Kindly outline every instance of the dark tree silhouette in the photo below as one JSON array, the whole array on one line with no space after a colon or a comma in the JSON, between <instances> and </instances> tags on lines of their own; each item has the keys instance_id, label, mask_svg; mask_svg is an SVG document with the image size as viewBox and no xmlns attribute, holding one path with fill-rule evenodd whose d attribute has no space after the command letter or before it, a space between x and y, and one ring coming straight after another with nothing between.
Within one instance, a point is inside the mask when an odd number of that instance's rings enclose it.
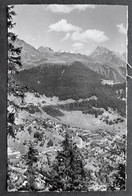
<instances>
[{"instance_id":1,"label":"dark tree silhouette","mask_svg":"<svg viewBox=\"0 0 132 196\"><path fill-rule=\"evenodd\" d=\"M126 165L121 163L120 163L117 168L117 170L113 177L114 180L108 185L108 190L112 191L119 190L125 190L126 184L126 176L125 172L127 171L125 171Z\"/></svg>"},{"instance_id":2,"label":"dark tree silhouette","mask_svg":"<svg viewBox=\"0 0 132 196\"><path fill-rule=\"evenodd\" d=\"M26 174L28 179L28 183L27 190L34 191L35 191L35 176L37 172L37 169L36 164L38 160L38 150L37 150L32 142L30 142L29 145L29 149L27 155L27 159L26 164L28 165Z\"/></svg>"},{"instance_id":3,"label":"dark tree silhouette","mask_svg":"<svg viewBox=\"0 0 132 196\"><path fill-rule=\"evenodd\" d=\"M53 169L52 169L50 177L45 181L47 181L47 185L50 184L50 191L87 191L88 189L86 185L85 170L84 172L83 161L82 156L80 152L76 145L72 143L72 138L67 134L66 133L65 139L62 143L63 150L58 152L55 162L53 165Z\"/></svg>"},{"instance_id":4,"label":"dark tree silhouette","mask_svg":"<svg viewBox=\"0 0 132 196\"><path fill-rule=\"evenodd\" d=\"M16 48L15 43L17 36L12 30L13 29L15 24L13 21L13 16L17 15L16 14L13 9L14 9L14 6L8 6L7 9L7 18L8 36L8 95L11 93L15 95L15 96L19 96L21 99L23 104L24 98L24 91L23 93L24 86L19 84L16 84L15 79L14 81L13 75L14 75L19 72L19 68L22 67L21 60L21 47L17 47ZM13 127L15 119L15 113L10 113L12 112L8 111L8 124L7 126L8 132L11 136L15 138L15 135L13 129L14 129ZM15 104L13 104L13 103L9 105L12 105L14 109L15 108Z\"/></svg>"},{"instance_id":5,"label":"dark tree silhouette","mask_svg":"<svg viewBox=\"0 0 132 196\"><path fill-rule=\"evenodd\" d=\"M18 68L22 66L21 62L21 58L20 53L21 55L21 48L19 47L15 47L14 44L15 40L16 42L17 35L14 35L16 34L12 32L12 30L14 27L15 23L13 21L13 16L17 15L16 14L13 9L15 7L13 6L8 6L7 9L7 19L8 35L8 71L12 72L10 73L14 73L18 72Z\"/></svg>"}]
</instances>

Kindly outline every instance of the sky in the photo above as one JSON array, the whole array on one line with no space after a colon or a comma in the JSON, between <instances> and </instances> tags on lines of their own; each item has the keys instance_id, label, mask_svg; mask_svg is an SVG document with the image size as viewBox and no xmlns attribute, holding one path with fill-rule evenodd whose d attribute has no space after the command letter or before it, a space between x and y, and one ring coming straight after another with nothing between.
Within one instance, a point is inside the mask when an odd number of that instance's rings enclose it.
<instances>
[{"instance_id":1,"label":"sky","mask_svg":"<svg viewBox=\"0 0 132 196\"><path fill-rule=\"evenodd\" d=\"M52 4L48 5L45 4L41 5L15 5L14 11L15 11L17 15L13 17L16 24L13 30L18 36L19 39L21 39L35 47L36 49L42 46L51 48L55 51L66 51L85 54L89 55L98 45L103 46L111 50L121 53L125 52L127 47L127 6L109 5L93 5L89 4L59 5Z\"/></svg>"}]
</instances>

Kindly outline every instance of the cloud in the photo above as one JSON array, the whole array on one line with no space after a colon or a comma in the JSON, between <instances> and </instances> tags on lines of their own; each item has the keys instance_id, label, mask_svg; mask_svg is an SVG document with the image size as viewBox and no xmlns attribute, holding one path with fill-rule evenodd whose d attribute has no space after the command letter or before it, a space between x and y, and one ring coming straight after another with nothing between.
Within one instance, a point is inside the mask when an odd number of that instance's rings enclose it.
<instances>
[{"instance_id":1,"label":"cloud","mask_svg":"<svg viewBox=\"0 0 132 196\"><path fill-rule=\"evenodd\" d=\"M73 10L84 11L88 8L94 9L96 6L94 5L87 5L83 4L85 5L80 4L74 5L61 5L55 4L53 5L54 4L45 6L43 6L47 8L46 9L52 12L57 13L63 13L67 14L73 11Z\"/></svg>"},{"instance_id":2,"label":"cloud","mask_svg":"<svg viewBox=\"0 0 132 196\"><path fill-rule=\"evenodd\" d=\"M84 42L84 43L88 41L89 40L96 41L94 42L100 43L108 40L109 38L105 35L104 31L102 31L94 29L87 29L89 30L78 32L80 31L73 32L73 33L71 37L72 40L75 41L80 42Z\"/></svg>"},{"instance_id":3,"label":"cloud","mask_svg":"<svg viewBox=\"0 0 132 196\"><path fill-rule=\"evenodd\" d=\"M79 31L82 29L80 27L72 25L73 24L67 23L68 22L64 19L61 19L61 20L54 24L51 24L49 27L49 31L62 32L68 32L75 31Z\"/></svg>"},{"instance_id":4,"label":"cloud","mask_svg":"<svg viewBox=\"0 0 132 196\"><path fill-rule=\"evenodd\" d=\"M64 41L68 39L71 35L70 33L67 33L63 39L60 41Z\"/></svg>"},{"instance_id":5,"label":"cloud","mask_svg":"<svg viewBox=\"0 0 132 196\"><path fill-rule=\"evenodd\" d=\"M100 43L108 40L109 38L106 36L104 31L102 31L94 29L88 29L84 31L79 27L71 24L72 23L68 23L67 20L63 19L62 19L56 23L50 25L49 28L49 32L52 31L58 32L62 32L66 33L64 38L61 41L67 40L69 38L73 41L79 43L79 44L81 43L85 43L89 40L91 40L95 42Z\"/></svg>"},{"instance_id":6,"label":"cloud","mask_svg":"<svg viewBox=\"0 0 132 196\"><path fill-rule=\"evenodd\" d=\"M127 33L127 28L124 27L123 23L119 24L116 25L116 26L118 29L119 33L126 35Z\"/></svg>"},{"instance_id":7,"label":"cloud","mask_svg":"<svg viewBox=\"0 0 132 196\"><path fill-rule=\"evenodd\" d=\"M79 42L75 42L75 44L74 42L72 46L74 47L74 49L79 50L83 48L84 44Z\"/></svg>"}]
</instances>

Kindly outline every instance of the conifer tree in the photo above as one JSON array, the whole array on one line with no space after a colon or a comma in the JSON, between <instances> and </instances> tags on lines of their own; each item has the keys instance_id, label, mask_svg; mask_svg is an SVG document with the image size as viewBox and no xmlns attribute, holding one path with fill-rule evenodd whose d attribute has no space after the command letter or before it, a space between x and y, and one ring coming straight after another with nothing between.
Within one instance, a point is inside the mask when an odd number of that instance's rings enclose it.
<instances>
[{"instance_id":1,"label":"conifer tree","mask_svg":"<svg viewBox=\"0 0 132 196\"><path fill-rule=\"evenodd\" d=\"M16 86L16 83L13 77L14 74L18 73L19 68L22 67L21 60L21 47L17 47L16 48L15 43L17 36L13 31L13 29L15 25L14 21L13 23L13 18L16 14L14 10L14 6L8 6L7 9L7 18L8 36L8 96L10 93L15 95L21 97L22 103L24 99L23 85L17 84ZM14 129L15 113L13 112L9 112L9 110L7 115L8 117L8 121L7 128L9 135L10 135L15 138ZM12 105L15 110L15 107L13 103ZM7 104L11 105L10 102Z\"/></svg>"},{"instance_id":2,"label":"conifer tree","mask_svg":"<svg viewBox=\"0 0 132 196\"><path fill-rule=\"evenodd\" d=\"M8 71L12 73L14 73L18 72L18 68L22 66L21 62L21 58L20 53L21 55L21 48L19 47L15 47L14 44L15 40L16 42L17 35L15 35L15 33L11 30L14 28L15 24L13 21L13 16L17 15L16 14L13 9L15 7L13 6L8 6L7 9L7 19L8 35Z\"/></svg>"},{"instance_id":3,"label":"conifer tree","mask_svg":"<svg viewBox=\"0 0 132 196\"><path fill-rule=\"evenodd\" d=\"M82 156L79 151L76 145L77 144L73 144L72 139L66 132L65 140L62 143L63 150L58 152L53 168L51 172L51 177L47 179L47 184L50 184L50 191L87 191L87 187L85 183L85 174L83 165Z\"/></svg>"},{"instance_id":4,"label":"conifer tree","mask_svg":"<svg viewBox=\"0 0 132 196\"><path fill-rule=\"evenodd\" d=\"M113 181L108 184L108 188L106 188L110 191L121 190L125 190L126 184L126 176L125 172L127 171L125 171L126 165L121 163L120 163L115 171L115 173L113 175Z\"/></svg>"},{"instance_id":5,"label":"conifer tree","mask_svg":"<svg viewBox=\"0 0 132 196\"><path fill-rule=\"evenodd\" d=\"M26 163L28 167L27 166L27 170L26 174L27 172L28 185L27 189L31 191L34 191L35 189L35 176L37 173L37 169L36 164L38 160L38 150L37 150L32 142L30 142L29 145L29 149L27 155L27 159Z\"/></svg>"}]
</instances>

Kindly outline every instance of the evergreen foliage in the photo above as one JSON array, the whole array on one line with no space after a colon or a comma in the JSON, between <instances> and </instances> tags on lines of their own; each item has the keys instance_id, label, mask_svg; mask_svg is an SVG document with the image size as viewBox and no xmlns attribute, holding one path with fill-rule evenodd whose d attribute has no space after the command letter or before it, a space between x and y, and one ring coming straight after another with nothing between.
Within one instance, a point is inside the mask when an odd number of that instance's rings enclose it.
<instances>
[{"instance_id":1,"label":"evergreen foliage","mask_svg":"<svg viewBox=\"0 0 132 196\"><path fill-rule=\"evenodd\" d=\"M120 163L117 168L117 169L114 170L116 171L113 176L114 181L113 179L112 183L109 184L108 189L108 190L112 191L119 190L125 190L126 186L126 173L125 175L126 170L125 172L126 165L122 163Z\"/></svg>"},{"instance_id":2,"label":"evergreen foliage","mask_svg":"<svg viewBox=\"0 0 132 196\"><path fill-rule=\"evenodd\" d=\"M68 134L66 132L65 139L62 143L63 150L58 152L55 163L53 164L53 168L51 172L51 177L47 178L47 184L50 184L50 191L87 191L88 189L86 185L86 181L84 167L82 166L84 166L81 153L80 153L78 148L77 148L76 144L73 144L72 139Z\"/></svg>"},{"instance_id":3,"label":"evergreen foliage","mask_svg":"<svg viewBox=\"0 0 132 196\"><path fill-rule=\"evenodd\" d=\"M23 103L24 98L23 85L20 86L20 83L19 85L17 84L16 86L16 82L14 80L13 75L16 75L14 74L19 73L18 71L21 66L22 68L21 59L21 47L15 47L15 43L17 36L12 30L14 28L15 24L13 21L13 18L16 14L14 10L14 6L8 6L7 9L7 18L8 36L8 94L12 93L13 94L16 96L21 97ZM9 135L10 135L15 138L14 128L13 127L15 120L15 113L10 113L12 112L8 111L8 121L7 128ZM15 104L13 104L13 103L9 105L12 105L14 109L15 108Z\"/></svg>"},{"instance_id":4,"label":"evergreen foliage","mask_svg":"<svg viewBox=\"0 0 132 196\"><path fill-rule=\"evenodd\" d=\"M15 23L13 21L13 16L17 15L16 14L13 9L15 7L13 6L8 6L7 9L7 19L8 35L8 71L11 71L11 73L15 73L18 72L18 68L22 66L21 62L21 58L20 53L21 53L21 49L20 47L16 47L15 48L14 43L17 37L17 35L14 35L16 34L12 32L12 30L14 27Z\"/></svg>"},{"instance_id":5,"label":"evergreen foliage","mask_svg":"<svg viewBox=\"0 0 132 196\"><path fill-rule=\"evenodd\" d=\"M37 173L37 166L36 166L38 159L38 151L34 146L34 144L30 142L29 147L29 149L27 155L27 161L26 161L28 166L27 169L26 173L28 181L28 184L27 189L31 191L35 191L35 176Z\"/></svg>"},{"instance_id":6,"label":"evergreen foliage","mask_svg":"<svg viewBox=\"0 0 132 196\"><path fill-rule=\"evenodd\" d=\"M93 111L92 107L103 108L108 111L108 107L113 109L113 110L118 112L121 116L126 117L126 102L121 99L126 97L125 93L126 85L125 83L121 84L116 84L112 86L108 85L102 85L99 75L82 64L78 62L76 62L70 66L64 65L53 65L51 66L47 64L40 66L35 67L28 70L22 70L19 74L15 75L15 79L28 86L30 92L34 91L39 93L44 94L48 97L57 96L61 100L73 99L77 101L80 99L84 99L89 98L93 96L97 96L97 100L92 99L90 100L85 100L81 102L71 103L64 106L64 107L68 106L69 110L80 110L86 113L94 113L97 117L96 111ZM52 115L57 112L54 110L53 112L50 107L46 108L45 106L44 110L50 114L52 113ZM64 69L63 77L61 77L61 74ZM37 81L41 81L38 85ZM57 114L60 115L62 114Z\"/></svg>"}]
</instances>

